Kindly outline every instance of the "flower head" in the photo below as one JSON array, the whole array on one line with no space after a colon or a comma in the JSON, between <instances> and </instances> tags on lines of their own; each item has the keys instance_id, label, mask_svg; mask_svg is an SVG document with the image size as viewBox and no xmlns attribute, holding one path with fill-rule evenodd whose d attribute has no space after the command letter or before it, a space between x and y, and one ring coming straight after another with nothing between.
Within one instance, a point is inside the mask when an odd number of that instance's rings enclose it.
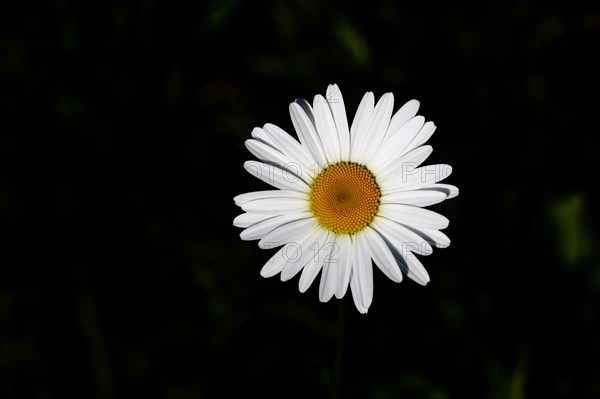
<instances>
[{"instance_id":1,"label":"flower head","mask_svg":"<svg viewBox=\"0 0 600 399\"><path fill-rule=\"evenodd\" d=\"M243 240L258 240L260 249L281 247L262 268L261 275L268 278L279 273L282 281L287 281L302 271L299 281L299 291L305 292L321 271L319 297L324 303L333 297L342 298L350 286L355 305L361 313L366 313L373 299L373 263L394 282L400 282L404 274L421 285L429 283L429 275L415 255L430 255L433 247L448 247L450 239L440 231L448 226L449 220L438 213L422 208L458 195L457 187L438 183L451 174L452 168L444 164L420 166L432 152L432 147L425 144L435 130L435 125L417 114L419 102L415 100L408 101L393 115L393 94L385 93L376 105L371 91L365 94L349 128L342 94L337 85L329 85L325 98L320 95L315 96L312 107L307 101L300 99L290 104L290 114L299 142L277 126L270 124L252 130L252 139L246 140L246 147L261 161L248 161L243 165L247 171L277 189L237 195L233 200L245 212L234 219L234 225L244 229L240 235Z\"/></svg>"}]
</instances>

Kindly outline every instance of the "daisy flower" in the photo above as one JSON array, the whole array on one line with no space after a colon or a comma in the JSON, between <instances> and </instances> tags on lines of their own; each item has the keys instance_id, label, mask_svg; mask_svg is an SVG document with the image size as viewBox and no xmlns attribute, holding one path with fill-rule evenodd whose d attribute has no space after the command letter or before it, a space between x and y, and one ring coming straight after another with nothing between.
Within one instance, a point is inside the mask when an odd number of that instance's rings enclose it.
<instances>
[{"instance_id":1,"label":"daisy flower","mask_svg":"<svg viewBox=\"0 0 600 399\"><path fill-rule=\"evenodd\" d=\"M320 272L319 299L325 303L334 296L341 299L350 287L355 305L361 313L366 313L373 300L373 263L392 281L401 282L404 274L421 285L426 285L431 279L416 255L430 255L433 247L446 248L451 240L440 230L449 226L448 218L423 207L441 202L459 194L455 186L438 183L451 174L452 168L444 164L420 166L432 152L432 147L425 144L437 127L417 114L419 102L411 99L393 115L393 93L385 93L376 104L371 91L365 94L349 127L342 95L337 85L329 85L325 97L316 95L311 106L306 100L298 99L288 107L299 142L273 123L254 129L245 147L261 161L247 161L243 166L250 173L276 189L240 194L233 199L244 212L233 220L233 225L244 229L239 236L244 240L259 240L258 246L264 249L281 247L264 266L260 272L263 277L280 276L282 281L288 281L300 272L299 291L305 293Z\"/></svg>"}]
</instances>

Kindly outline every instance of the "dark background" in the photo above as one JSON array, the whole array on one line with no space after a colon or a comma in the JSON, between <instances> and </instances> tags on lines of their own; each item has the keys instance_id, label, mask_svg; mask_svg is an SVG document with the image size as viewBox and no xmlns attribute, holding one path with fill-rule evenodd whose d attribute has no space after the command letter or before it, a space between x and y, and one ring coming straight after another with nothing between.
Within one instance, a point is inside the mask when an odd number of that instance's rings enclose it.
<instances>
[{"instance_id":1,"label":"dark background","mask_svg":"<svg viewBox=\"0 0 600 399\"><path fill-rule=\"evenodd\" d=\"M1 133L0 218L3 233L0 281L0 398L185 398L222 397L240 390L246 395L291 397L416 398L600 398L599 330L600 278L597 137L600 6L570 1L560 5L534 0L473 4L382 1L356 4L303 1L254 3L233 0L202 2L98 2L62 0L0 12ZM293 131L286 106L296 98L324 94L328 83L341 85L350 119L365 91L394 92L397 106L414 97L421 101L421 113L437 124L430 163L445 162L455 167L448 182L461 188L461 196L431 208L449 216L452 246L423 259L432 281L426 288L407 279L397 286L375 270L375 298L367 316L356 312L350 296L321 305L316 282L306 294L297 293L297 280L261 279L259 270L272 253L240 240L231 220L240 212L231 199L240 193L268 188L243 170L242 163L251 157L243 145L253 127L269 122Z\"/></svg>"}]
</instances>

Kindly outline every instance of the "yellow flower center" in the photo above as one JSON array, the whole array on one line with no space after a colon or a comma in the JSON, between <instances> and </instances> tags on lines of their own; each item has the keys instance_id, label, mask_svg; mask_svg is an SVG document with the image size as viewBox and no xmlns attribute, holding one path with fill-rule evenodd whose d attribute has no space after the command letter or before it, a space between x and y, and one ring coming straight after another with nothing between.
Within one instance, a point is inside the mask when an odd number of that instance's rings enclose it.
<instances>
[{"instance_id":1,"label":"yellow flower center","mask_svg":"<svg viewBox=\"0 0 600 399\"><path fill-rule=\"evenodd\" d=\"M355 163L341 162L327 167L315 179L311 186L310 199L311 210L321 226L338 234L352 234L358 232L367 226L373 219L377 213L381 194L375 179L371 172L365 167Z\"/></svg>"}]
</instances>

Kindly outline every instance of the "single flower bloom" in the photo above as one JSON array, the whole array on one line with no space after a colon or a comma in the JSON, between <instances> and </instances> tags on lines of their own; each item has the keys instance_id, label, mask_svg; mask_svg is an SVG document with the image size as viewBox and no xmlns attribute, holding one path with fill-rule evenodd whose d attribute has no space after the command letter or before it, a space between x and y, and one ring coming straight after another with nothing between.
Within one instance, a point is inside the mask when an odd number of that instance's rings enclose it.
<instances>
[{"instance_id":1,"label":"single flower bloom","mask_svg":"<svg viewBox=\"0 0 600 399\"><path fill-rule=\"evenodd\" d=\"M440 231L449 225L447 217L423 208L459 195L456 186L437 183L450 175L452 168L444 164L420 166L432 152L432 147L425 144L437 127L417 114L420 102L412 100L403 105L393 116L393 95L386 92L375 105L373 92L365 93L349 128L342 94L337 85L329 85L325 97L316 95L312 106L305 100L299 99L289 105L290 114L299 142L277 126L269 123L252 131L252 139L246 140L246 146L260 161L248 161L243 165L248 172L277 189L237 195L233 200L245 212L234 219L233 224L244 229L240 235L243 240L259 240L258 245L263 249L281 247L264 266L260 272L263 277L271 277L279 273L282 281L287 281L302 271L299 281L299 292L305 292L321 271L319 298L324 303L333 297L342 298L350 286L355 305L361 313L366 313L373 300L373 261L386 276L395 282L400 282L404 274L421 285L426 285L431 278L415 255L430 255L433 247L444 248L450 244L449 238Z\"/></svg>"}]
</instances>

